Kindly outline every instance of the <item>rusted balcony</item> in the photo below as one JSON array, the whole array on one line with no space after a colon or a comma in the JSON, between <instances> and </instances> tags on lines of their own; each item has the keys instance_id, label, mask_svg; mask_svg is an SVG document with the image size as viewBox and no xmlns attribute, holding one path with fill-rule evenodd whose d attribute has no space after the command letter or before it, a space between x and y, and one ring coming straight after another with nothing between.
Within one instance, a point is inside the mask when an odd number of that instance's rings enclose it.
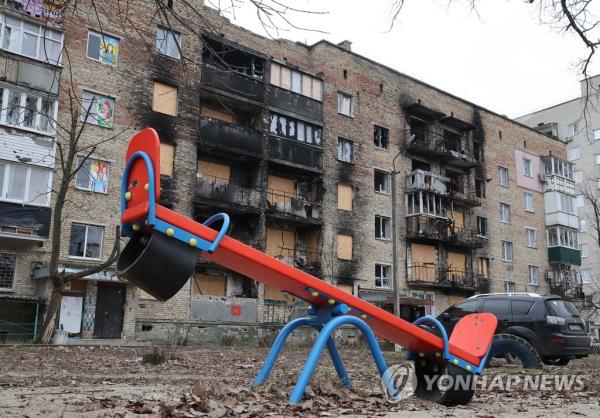
<instances>
[{"instance_id":1,"label":"rusted balcony","mask_svg":"<svg viewBox=\"0 0 600 418\"><path fill-rule=\"evenodd\" d=\"M439 218L420 215L415 216L406 217L406 238L411 240L420 241L437 241L458 247L469 248L473 249L483 247L483 239L479 237L476 230L471 229L454 225L451 219Z\"/></svg>"},{"instance_id":2,"label":"rusted balcony","mask_svg":"<svg viewBox=\"0 0 600 418\"><path fill-rule=\"evenodd\" d=\"M406 174L406 191L408 192L420 190L434 193L443 196L449 197L467 207L475 207L481 205L481 198L477 196L476 190L475 192L466 181L460 184L450 178L427 171L418 169Z\"/></svg>"},{"instance_id":3,"label":"rusted balcony","mask_svg":"<svg viewBox=\"0 0 600 418\"><path fill-rule=\"evenodd\" d=\"M254 129L241 126L206 117L200 117L200 143L219 147L225 149L239 151L246 154L259 155L262 153L262 135L260 131Z\"/></svg>"},{"instance_id":4,"label":"rusted balcony","mask_svg":"<svg viewBox=\"0 0 600 418\"><path fill-rule=\"evenodd\" d=\"M311 98L271 84L270 89L270 95L271 105L278 108L296 113L313 119L323 121L323 102Z\"/></svg>"},{"instance_id":5,"label":"rusted balcony","mask_svg":"<svg viewBox=\"0 0 600 418\"><path fill-rule=\"evenodd\" d=\"M474 157L472 151L465 145L468 140L464 137L456 138L448 135L425 129L413 129L406 130L406 149L411 152L429 158L434 158L442 160L448 164L463 168L471 168L477 166L477 162Z\"/></svg>"},{"instance_id":6,"label":"rusted balcony","mask_svg":"<svg viewBox=\"0 0 600 418\"><path fill-rule=\"evenodd\" d=\"M298 218L302 218L307 220L320 221L322 220L322 208L320 203L312 202L300 197L296 194L292 194L284 191L269 189L267 192L267 202L268 210L272 213L276 213L288 215Z\"/></svg>"},{"instance_id":7,"label":"rusted balcony","mask_svg":"<svg viewBox=\"0 0 600 418\"><path fill-rule=\"evenodd\" d=\"M580 300L584 298L583 286L578 272L573 270L548 270L546 273L546 277L549 282L551 293L570 300Z\"/></svg>"},{"instance_id":8,"label":"rusted balcony","mask_svg":"<svg viewBox=\"0 0 600 418\"><path fill-rule=\"evenodd\" d=\"M481 274L476 272L451 268L439 268L432 264L414 264L407 267L407 284L412 287L429 288L443 289L450 292L452 291L465 293L486 292L489 290L489 280Z\"/></svg>"},{"instance_id":9,"label":"rusted balcony","mask_svg":"<svg viewBox=\"0 0 600 418\"><path fill-rule=\"evenodd\" d=\"M229 95L238 97L260 103L264 103L265 99L265 88L262 80L247 74L243 74L232 69L228 69L205 62L202 66L202 86L225 92Z\"/></svg>"},{"instance_id":10,"label":"rusted balcony","mask_svg":"<svg viewBox=\"0 0 600 418\"><path fill-rule=\"evenodd\" d=\"M194 199L196 203L207 201L220 202L242 206L246 206L255 208L258 207L260 200L260 195L259 191L236 184L228 182L228 180L213 177L209 178L197 178Z\"/></svg>"},{"instance_id":11,"label":"rusted balcony","mask_svg":"<svg viewBox=\"0 0 600 418\"><path fill-rule=\"evenodd\" d=\"M269 138L269 158L279 162L288 162L298 166L320 172L323 167L323 150L318 147L303 144L297 141L281 138L271 135Z\"/></svg>"}]
</instances>

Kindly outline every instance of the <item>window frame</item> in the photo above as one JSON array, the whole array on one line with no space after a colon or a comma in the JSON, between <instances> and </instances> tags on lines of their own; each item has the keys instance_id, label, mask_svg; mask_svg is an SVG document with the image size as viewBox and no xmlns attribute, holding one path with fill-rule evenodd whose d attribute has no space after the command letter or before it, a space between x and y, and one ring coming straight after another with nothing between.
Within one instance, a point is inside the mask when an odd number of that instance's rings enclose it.
<instances>
[{"instance_id":1,"label":"window frame","mask_svg":"<svg viewBox=\"0 0 600 418\"><path fill-rule=\"evenodd\" d=\"M177 60L181 60L182 42L182 33L178 31L171 30L161 25L156 25L155 50L156 53L162 56L165 56ZM175 41L175 45L177 52L177 56L173 56L168 54L168 37L169 33L173 34L173 38ZM159 40L158 35L160 30L164 31L165 35L164 42L165 46L164 48L164 52L159 49Z\"/></svg>"},{"instance_id":2,"label":"window frame","mask_svg":"<svg viewBox=\"0 0 600 418\"><path fill-rule=\"evenodd\" d=\"M488 222L488 218L480 216L476 216L477 232L477 236L483 238L487 239L488 237L488 233L489 227ZM481 224L485 225L484 230L484 234L481 234L481 230L480 226Z\"/></svg>"},{"instance_id":3,"label":"window frame","mask_svg":"<svg viewBox=\"0 0 600 418\"><path fill-rule=\"evenodd\" d=\"M92 29L88 29L88 34L86 44L86 58L87 58L93 61L98 62L104 65L107 65L111 67L117 67L118 65L120 49L120 45L121 39L118 37L104 33L99 32ZM116 40L118 45L119 52L117 53L115 63L105 62L100 54L100 51L98 51L98 59L88 56L90 35L96 36L100 39L100 43L104 42L104 37L109 37Z\"/></svg>"},{"instance_id":4,"label":"window frame","mask_svg":"<svg viewBox=\"0 0 600 418\"><path fill-rule=\"evenodd\" d=\"M504 283L504 287L505 293L515 293L516 291L516 283L513 281L509 280L505 280ZM512 291L511 289L512 287Z\"/></svg>"},{"instance_id":5,"label":"window frame","mask_svg":"<svg viewBox=\"0 0 600 418\"><path fill-rule=\"evenodd\" d=\"M376 240L385 241L391 241L391 229L392 227L391 222L391 218L381 215L375 215L374 220L375 218L375 232L374 236ZM383 226L387 224L387 235L385 235L381 232L385 232L386 227ZM377 222L379 219L379 232L377 229ZM381 235L378 237L377 235Z\"/></svg>"},{"instance_id":6,"label":"window frame","mask_svg":"<svg viewBox=\"0 0 600 418\"><path fill-rule=\"evenodd\" d=\"M567 155L568 161L575 161L580 159L581 157L581 150L579 146L579 145L573 147L568 149L568 153Z\"/></svg>"},{"instance_id":7,"label":"window frame","mask_svg":"<svg viewBox=\"0 0 600 418\"><path fill-rule=\"evenodd\" d=\"M12 85L8 85L0 83L0 102L3 104L0 110L0 125L5 125L17 129L36 133L41 135L53 137L56 132L55 126L58 115L58 99L52 95L44 94L38 94L34 92L30 92L24 89L16 88ZM11 123L8 116L9 106L9 94L20 94L18 108L19 110L16 123ZM29 127L25 126L26 102L28 97L32 97L36 98L36 107L33 118L34 118L33 127ZM50 115L43 114L42 110L45 99L52 103L52 110ZM49 130L46 131L39 128L43 116L49 120L48 124Z\"/></svg>"},{"instance_id":8,"label":"window frame","mask_svg":"<svg viewBox=\"0 0 600 418\"><path fill-rule=\"evenodd\" d=\"M587 268L589 269L582 269L579 274L580 276L581 284L588 284L592 283L591 273L591 269ZM581 274L585 272L587 273L585 274ZM588 278L584 279L584 276Z\"/></svg>"},{"instance_id":9,"label":"window frame","mask_svg":"<svg viewBox=\"0 0 600 418\"><path fill-rule=\"evenodd\" d=\"M0 201L4 202L20 204L28 206L45 207L50 207L51 203L51 190L53 173L51 168L47 167L28 164L21 164L10 161L0 160L0 165L4 165L3 182L0 189ZM46 203L36 203L31 200L30 194L31 176L32 168L40 169L46 171L48 176L47 183ZM6 197L8 192L8 184L12 174L13 166L25 167L27 170L24 188L24 199L13 199Z\"/></svg>"},{"instance_id":10,"label":"window frame","mask_svg":"<svg viewBox=\"0 0 600 418\"><path fill-rule=\"evenodd\" d=\"M532 170L532 160L529 158L524 157L522 158L523 166L523 175L526 177L531 178L533 177Z\"/></svg>"},{"instance_id":11,"label":"window frame","mask_svg":"<svg viewBox=\"0 0 600 418\"><path fill-rule=\"evenodd\" d=\"M346 116L352 118L354 117L354 102L353 100L354 96L350 94L342 92L343 91L338 91L337 94L337 112L338 114ZM349 114L343 112L343 99L348 99L349 101Z\"/></svg>"},{"instance_id":12,"label":"window frame","mask_svg":"<svg viewBox=\"0 0 600 418\"><path fill-rule=\"evenodd\" d=\"M5 292L14 292L16 289L17 266L17 253L9 251L5 251L3 250L1 251L0 252L0 256L13 256L14 258L14 262L12 274L11 287L7 287L1 286L0 289L0 293Z\"/></svg>"},{"instance_id":13,"label":"window frame","mask_svg":"<svg viewBox=\"0 0 600 418\"><path fill-rule=\"evenodd\" d=\"M497 184L500 186L504 187L508 187L510 186L509 175L509 170L508 168L504 166L498 165L497 168ZM503 177L501 173L506 173L506 183L503 182Z\"/></svg>"},{"instance_id":14,"label":"window frame","mask_svg":"<svg viewBox=\"0 0 600 418\"><path fill-rule=\"evenodd\" d=\"M379 125L374 124L374 134L373 143L375 148L379 150L388 151L389 151L389 129ZM379 137L380 138L379 143L381 144L381 140L383 137L383 133L385 133L386 141L386 142L385 146L378 145L376 140L377 140L377 131L381 132L381 133Z\"/></svg>"},{"instance_id":15,"label":"window frame","mask_svg":"<svg viewBox=\"0 0 600 418\"><path fill-rule=\"evenodd\" d=\"M337 161L339 161L348 164L354 164L354 141L351 140L346 138L340 137L338 137L337 146ZM350 161L347 161L343 159L340 159L340 145L345 142L349 144L350 148Z\"/></svg>"},{"instance_id":16,"label":"window frame","mask_svg":"<svg viewBox=\"0 0 600 418\"><path fill-rule=\"evenodd\" d=\"M2 13L0 20L0 49L44 63L55 66L60 66L62 59L62 53L64 45L64 32L38 23L23 19L19 17ZM18 50L5 49L3 46L4 44L6 21L7 16L20 22L18 40ZM47 49L44 47L45 39L59 44L57 61L49 60L46 55L44 59L40 58L40 54ZM36 51L35 56L28 55L23 52L23 33L27 33L36 36ZM38 30L36 34L32 32L24 29L24 23L37 26ZM56 39L51 36L52 33L59 34L60 39ZM11 28L16 26L8 25Z\"/></svg>"},{"instance_id":17,"label":"window frame","mask_svg":"<svg viewBox=\"0 0 600 418\"><path fill-rule=\"evenodd\" d=\"M390 263L375 262L374 287L381 289L391 289L392 279L392 273L393 265ZM378 277L377 274L377 268L378 266L382 268L380 270L382 274L379 278L380 282L380 285L377 284ZM385 278L383 274L384 271L384 267L388 268L389 276ZM383 285L384 279L387 281L388 285Z\"/></svg>"},{"instance_id":18,"label":"window frame","mask_svg":"<svg viewBox=\"0 0 600 418\"><path fill-rule=\"evenodd\" d=\"M524 204L524 209L526 212L535 213L535 211L534 194L529 192L523 192ZM529 202L532 204L528 205L528 203Z\"/></svg>"},{"instance_id":19,"label":"window frame","mask_svg":"<svg viewBox=\"0 0 600 418\"><path fill-rule=\"evenodd\" d=\"M84 89L82 97L82 113L80 117L82 122L92 125L107 129L115 129L116 107L116 98L100 93L89 90ZM85 102L91 100L92 104L98 100L99 98L111 100L112 102L112 110L111 125L109 126L102 124L98 123L97 104L90 107L90 112L91 113L87 114L88 106L87 108L89 102ZM87 115L87 121L86 118L86 113Z\"/></svg>"},{"instance_id":20,"label":"window frame","mask_svg":"<svg viewBox=\"0 0 600 418\"><path fill-rule=\"evenodd\" d=\"M105 226L96 224L92 224L80 222L72 222L70 228L68 257L71 259L90 260L101 261L103 252ZM72 255L70 252L71 242L71 237L73 225L85 226L84 246L83 244L84 252L83 256ZM99 253L99 257L86 257L85 255L88 242L89 227L98 228L101 230L100 238Z\"/></svg>"},{"instance_id":21,"label":"window frame","mask_svg":"<svg viewBox=\"0 0 600 418\"><path fill-rule=\"evenodd\" d=\"M502 261L511 263L514 262L514 245L512 241L502 240L501 241L501 253ZM509 253L508 249L510 248L510 254ZM509 259L508 255L511 255Z\"/></svg>"},{"instance_id":22,"label":"window frame","mask_svg":"<svg viewBox=\"0 0 600 418\"><path fill-rule=\"evenodd\" d=\"M510 224L511 224L512 220L511 207L511 205L503 202L500 202L499 209L500 207L499 218L501 223ZM507 219L504 219L503 214L504 213L503 208L507 208L507 212L506 212L508 215Z\"/></svg>"},{"instance_id":23,"label":"window frame","mask_svg":"<svg viewBox=\"0 0 600 418\"><path fill-rule=\"evenodd\" d=\"M81 167L75 176L75 188L79 190L95 193L104 194L109 194L109 188L111 173L111 165L109 161L91 157L88 157L84 163L80 161L85 157L78 156L76 160L78 165L84 164L89 160L91 165L93 162L99 162L106 163L108 169L107 174L107 192L97 191L94 190L92 178L91 173L87 173L89 187L85 188L78 185L77 180L80 174L84 169L83 165Z\"/></svg>"},{"instance_id":24,"label":"window frame","mask_svg":"<svg viewBox=\"0 0 600 418\"><path fill-rule=\"evenodd\" d=\"M391 195L391 173L387 171L376 168L375 167L373 173L374 175L373 180L374 192L379 194L386 195ZM377 174L381 174L384 176L384 180L383 184L386 188L383 190L378 190L376 187L376 176Z\"/></svg>"},{"instance_id":25,"label":"window frame","mask_svg":"<svg viewBox=\"0 0 600 418\"><path fill-rule=\"evenodd\" d=\"M525 245L529 248L537 248L537 230L538 229L527 226L525 226L527 244ZM530 241L530 233L533 233L533 245Z\"/></svg>"},{"instance_id":26,"label":"window frame","mask_svg":"<svg viewBox=\"0 0 600 418\"><path fill-rule=\"evenodd\" d=\"M579 243L579 247L581 258L585 258L589 257L589 253L588 250L589 248L587 243ZM585 248L585 252L584 250Z\"/></svg>"}]
</instances>

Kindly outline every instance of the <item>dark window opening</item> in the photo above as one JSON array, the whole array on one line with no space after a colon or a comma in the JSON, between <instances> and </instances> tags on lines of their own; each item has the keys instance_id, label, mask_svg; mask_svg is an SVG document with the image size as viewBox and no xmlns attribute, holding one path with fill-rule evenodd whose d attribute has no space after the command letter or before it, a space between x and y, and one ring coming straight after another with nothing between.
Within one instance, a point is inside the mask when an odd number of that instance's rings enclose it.
<instances>
[{"instance_id":1,"label":"dark window opening","mask_svg":"<svg viewBox=\"0 0 600 418\"><path fill-rule=\"evenodd\" d=\"M390 192L390 176L388 172L378 170L374 170L374 191L382 193L386 193L386 194Z\"/></svg>"},{"instance_id":2,"label":"dark window opening","mask_svg":"<svg viewBox=\"0 0 600 418\"><path fill-rule=\"evenodd\" d=\"M461 135L457 134L457 133L446 130L444 130L444 142L446 150L448 151L463 152L461 144Z\"/></svg>"},{"instance_id":3,"label":"dark window opening","mask_svg":"<svg viewBox=\"0 0 600 418\"><path fill-rule=\"evenodd\" d=\"M389 129L374 125L374 145L378 148L387 150L389 145Z\"/></svg>"},{"instance_id":4,"label":"dark window opening","mask_svg":"<svg viewBox=\"0 0 600 418\"><path fill-rule=\"evenodd\" d=\"M390 239L390 226L391 222L390 218L385 217L376 215L375 218L375 238L379 239L386 240Z\"/></svg>"},{"instance_id":5,"label":"dark window opening","mask_svg":"<svg viewBox=\"0 0 600 418\"><path fill-rule=\"evenodd\" d=\"M168 0L167 5L168 8L172 10L173 8L173 0Z\"/></svg>"},{"instance_id":6,"label":"dark window opening","mask_svg":"<svg viewBox=\"0 0 600 418\"><path fill-rule=\"evenodd\" d=\"M486 182L482 179L475 179L475 191L476 197L481 198L486 198Z\"/></svg>"},{"instance_id":7,"label":"dark window opening","mask_svg":"<svg viewBox=\"0 0 600 418\"><path fill-rule=\"evenodd\" d=\"M477 216L477 234L482 237L487 237L487 234L488 222L487 218Z\"/></svg>"},{"instance_id":8,"label":"dark window opening","mask_svg":"<svg viewBox=\"0 0 600 418\"><path fill-rule=\"evenodd\" d=\"M264 59L246 52L224 44L209 38L204 38L205 42L205 46L203 50L203 61L215 66L228 70L244 74L259 80L263 80L264 76Z\"/></svg>"},{"instance_id":9,"label":"dark window opening","mask_svg":"<svg viewBox=\"0 0 600 418\"><path fill-rule=\"evenodd\" d=\"M270 116L270 123L269 130L270 134L288 138L313 145L320 146L322 145L322 127L282 115L272 113Z\"/></svg>"},{"instance_id":10,"label":"dark window opening","mask_svg":"<svg viewBox=\"0 0 600 418\"><path fill-rule=\"evenodd\" d=\"M343 75L344 79L347 79L348 74L346 69L343 70Z\"/></svg>"},{"instance_id":11,"label":"dark window opening","mask_svg":"<svg viewBox=\"0 0 600 418\"><path fill-rule=\"evenodd\" d=\"M450 171L446 171L446 177L450 178L449 186L450 190L450 194L459 193L464 193L464 184L463 177L464 177L462 173Z\"/></svg>"},{"instance_id":12,"label":"dark window opening","mask_svg":"<svg viewBox=\"0 0 600 418\"><path fill-rule=\"evenodd\" d=\"M426 171L431 171L431 165L428 163L418 160L413 159L412 162L412 170L418 170L418 169Z\"/></svg>"},{"instance_id":13,"label":"dark window opening","mask_svg":"<svg viewBox=\"0 0 600 418\"><path fill-rule=\"evenodd\" d=\"M420 142L424 142L426 137L427 127L428 126L425 122L415 118L411 118L410 124L411 136L415 136L414 137L413 141Z\"/></svg>"},{"instance_id":14,"label":"dark window opening","mask_svg":"<svg viewBox=\"0 0 600 418\"><path fill-rule=\"evenodd\" d=\"M141 330L145 332L150 331L153 329L153 325L143 324L141 326Z\"/></svg>"},{"instance_id":15,"label":"dark window opening","mask_svg":"<svg viewBox=\"0 0 600 418\"><path fill-rule=\"evenodd\" d=\"M479 162L484 162L483 146L482 144L478 142L474 142L473 145L473 149L474 159Z\"/></svg>"},{"instance_id":16,"label":"dark window opening","mask_svg":"<svg viewBox=\"0 0 600 418\"><path fill-rule=\"evenodd\" d=\"M379 85L379 89L380 93L383 93L384 87L383 83L380 83Z\"/></svg>"}]
</instances>

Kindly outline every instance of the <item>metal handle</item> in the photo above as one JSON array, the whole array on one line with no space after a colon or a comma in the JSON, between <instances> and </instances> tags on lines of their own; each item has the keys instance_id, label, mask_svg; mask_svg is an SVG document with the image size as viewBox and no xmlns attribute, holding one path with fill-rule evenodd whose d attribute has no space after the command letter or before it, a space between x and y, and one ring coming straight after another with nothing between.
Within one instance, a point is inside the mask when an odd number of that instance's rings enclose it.
<instances>
[{"instance_id":1,"label":"metal handle","mask_svg":"<svg viewBox=\"0 0 600 418\"><path fill-rule=\"evenodd\" d=\"M225 213L218 213L213 215L202 224L209 227L209 226L219 219L223 219L223 224L217 236L210 247L207 252L211 254L216 250L227 231L229 227L230 221L229 216Z\"/></svg>"}]
</instances>

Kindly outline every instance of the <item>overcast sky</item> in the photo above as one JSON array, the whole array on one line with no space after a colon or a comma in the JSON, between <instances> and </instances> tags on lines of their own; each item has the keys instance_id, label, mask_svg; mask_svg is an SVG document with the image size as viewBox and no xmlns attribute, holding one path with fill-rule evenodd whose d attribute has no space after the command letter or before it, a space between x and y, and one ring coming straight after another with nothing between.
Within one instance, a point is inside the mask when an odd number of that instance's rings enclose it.
<instances>
[{"instance_id":1,"label":"overcast sky","mask_svg":"<svg viewBox=\"0 0 600 418\"><path fill-rule=\"evenodd\" d=\"M467 3L456 0L449 6L447 0L407 0L399 20L389 33L391 0L360 1L356 0L297 0L286 3L297 7L330 12L324 15L289 14L297 26L326 30L326 34L296 30L280 31L282 37L311 44L323 38L335 43L347 39L352 41L353 51L492 110L510 117L516 117L578 96L580 75L576 64L587 53L583 44L572 35L561 33L545 25L540 25L536 10L522 0L499 0L480 2L477 15L467 7ZM256 10L245 1L236 12L232 22L262 34L266 34L256 17ZM593 63L590 74L600 73L600 65Z\"/></svg>"}]
</instances>

